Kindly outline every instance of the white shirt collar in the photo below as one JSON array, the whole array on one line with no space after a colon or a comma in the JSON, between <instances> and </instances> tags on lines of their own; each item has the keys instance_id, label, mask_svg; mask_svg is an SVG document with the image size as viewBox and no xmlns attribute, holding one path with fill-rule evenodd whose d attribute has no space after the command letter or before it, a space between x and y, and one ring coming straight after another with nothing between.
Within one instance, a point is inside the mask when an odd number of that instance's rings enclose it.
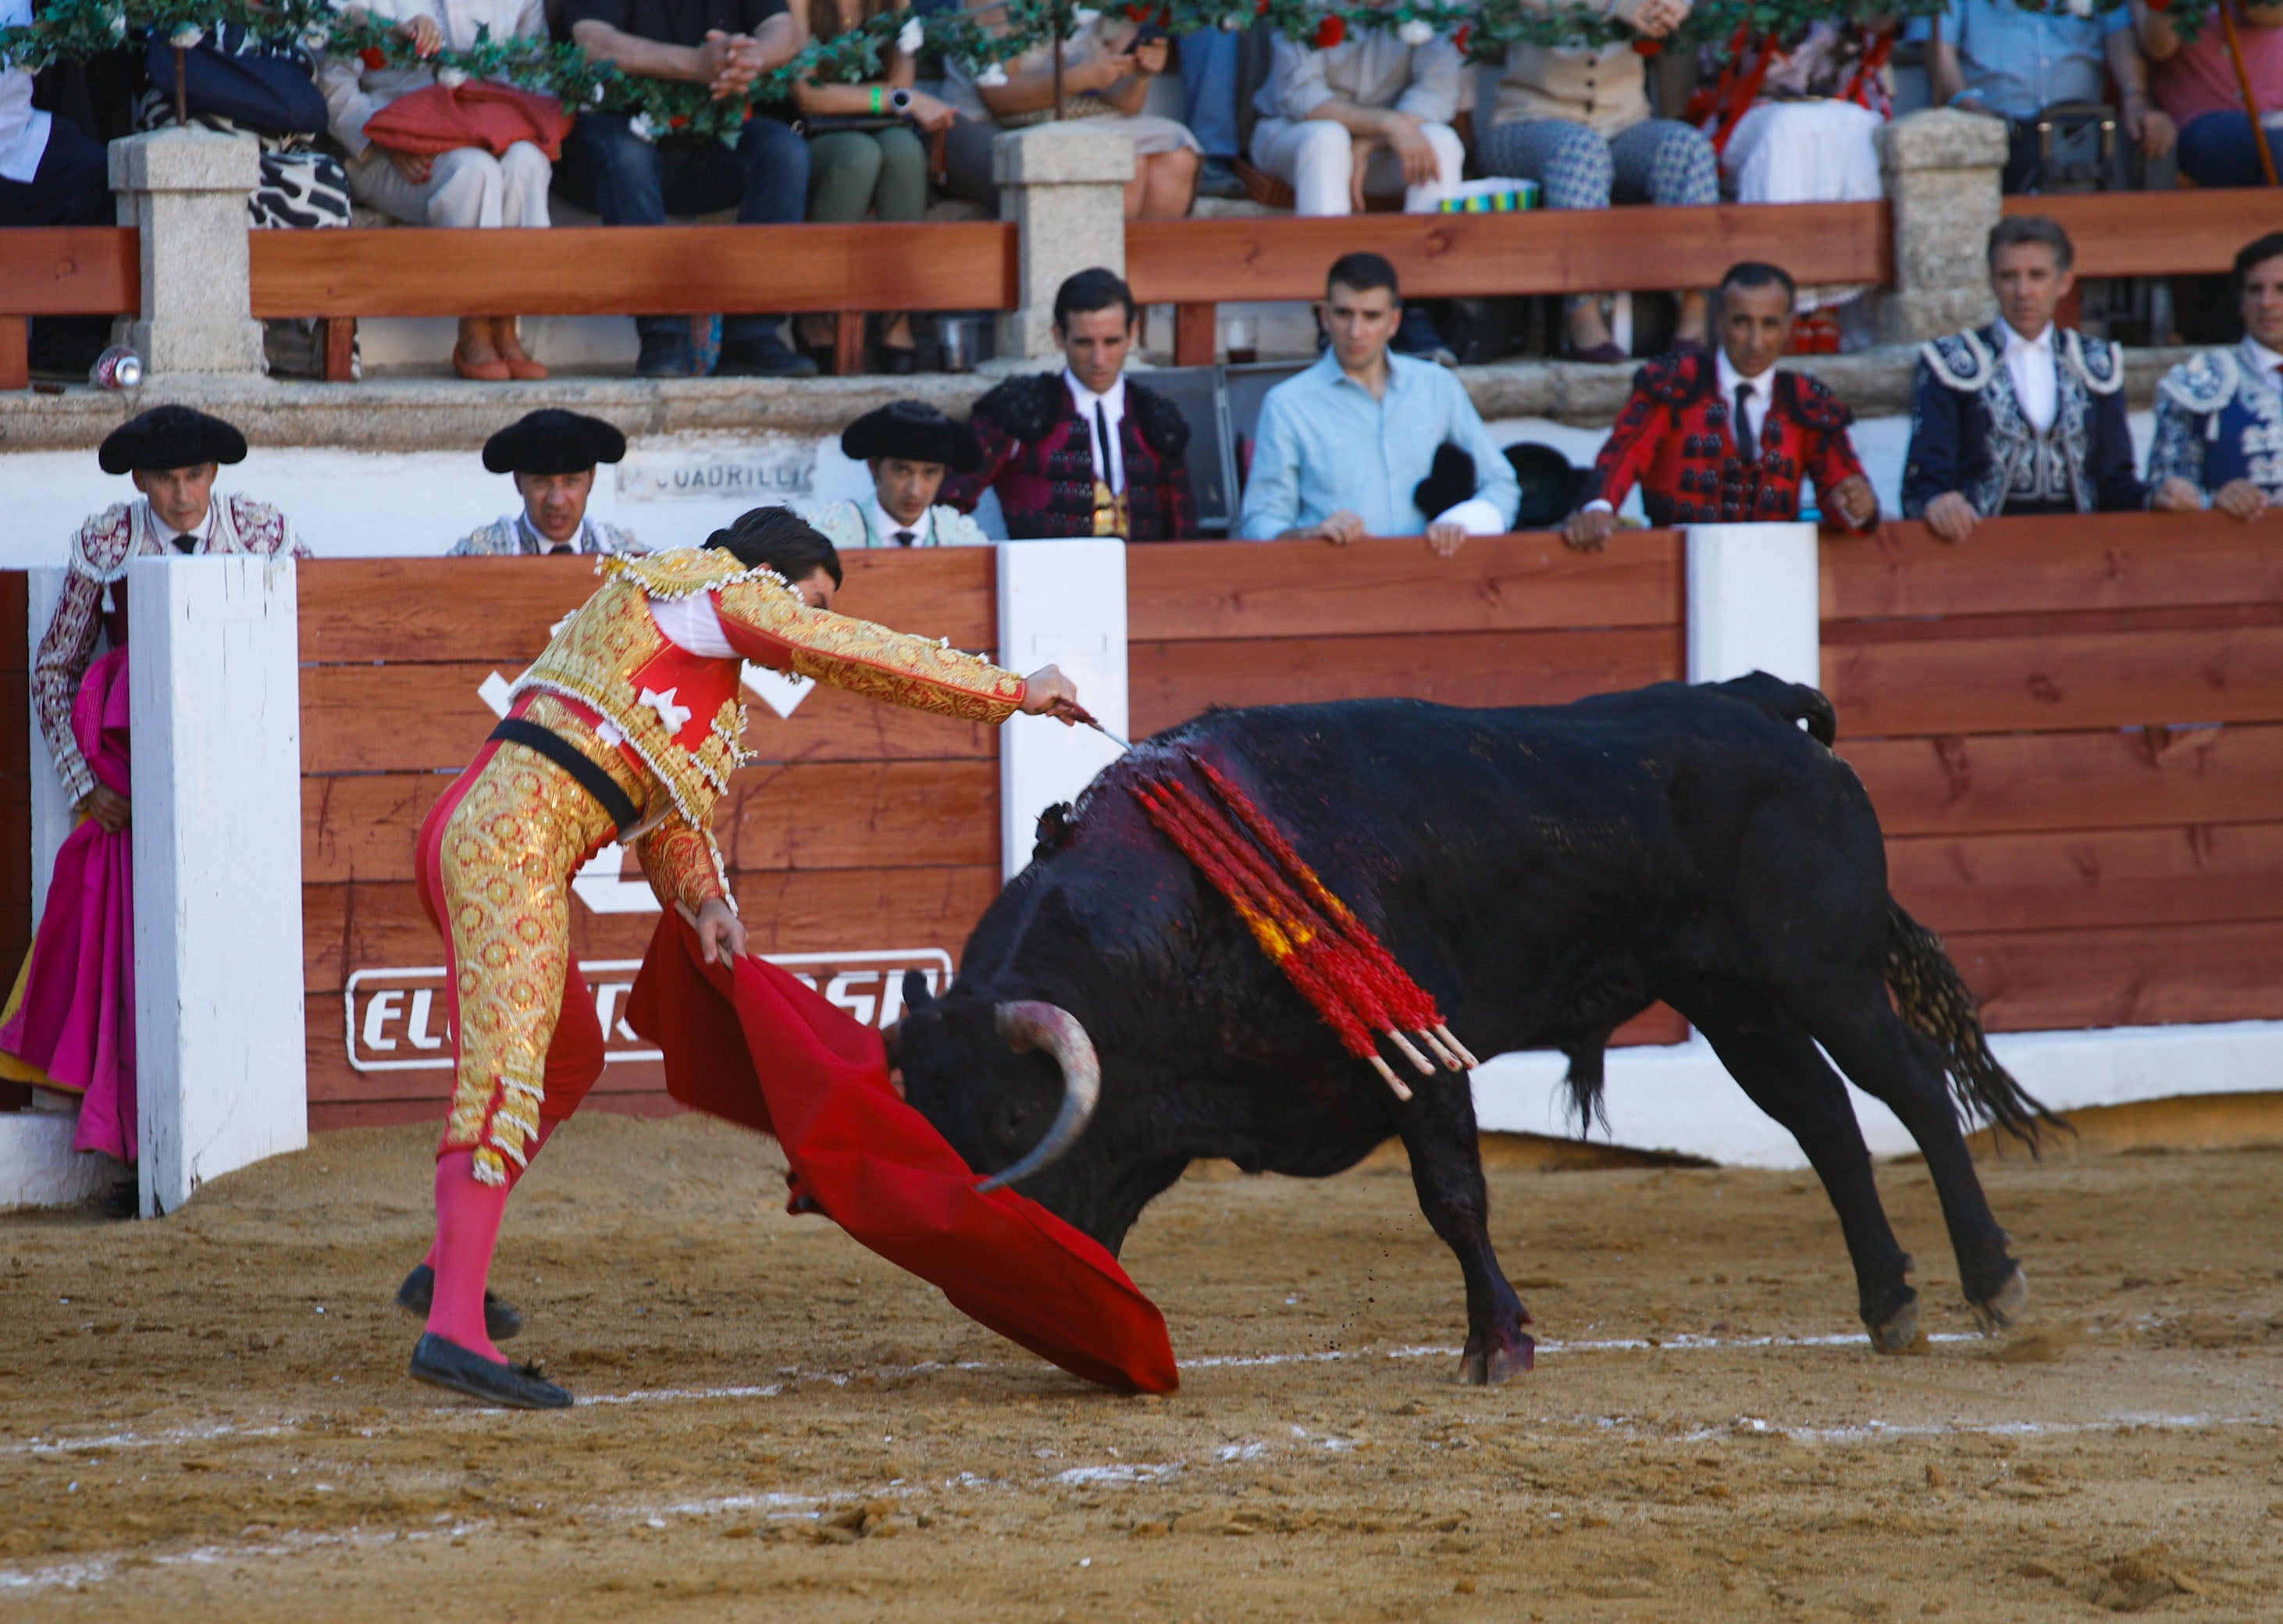
<instances>
[{"instance_id":1,"label":"white shirt collar","mask_svg":"<svg viewBox=\"0 0 2283 1624\"><path fill-rule=\"evenodd\" d=\"M2005 336L2005 347L2009 352L2016 349L2052 354L2056 325L2049 321L2042 332L2034 338L2026 338L2014 329L2001 316L1999 324Z\"/></svg>"},{"instance_id":2,"label":"white shirt collar","mask_svg":"<svg viewBox=\"0 0 2283 1624\"><path fill-rule=\"evenodd\" d=\"M582 517L580 525L566 543L557 543L541 532L530 520L527 510L519 509L514 518L520 533L533 543L542 556L552 553L559 544L573 553L583 553L588 535L588 521Z\"/></svg>"},{"instance_id":3,"label":"white shirt collar","mask_svg":"<svg viewBox=\"0 0 2283 1624\"><path fill-rule=\"evenodd\" d=\"M1087 388L1066 365L1063 377L1065 386L1081 415L1091 418L1094 403L1100 402L1112 418L1121 418L1125 410L1126 383L1122 371L1110 389L1099 394Z\"/></svg>"},{"instance_id":4,"label":"white shirt collar","mask_svg":"<svg viewBox=\"0 0 2283 1624\"><path fill-rule=\"evenodd\" d=\"M162 546L172 549L178 537L194 533L175 530L161 518L145 498L145 507L148 513L152 533ZM210 499L208 511L205 519L195 534L202 538L212 533L214 524L214 506L221 499L216 496Z\"/></svg>"},{"instance_id":5,"label":"white shirt collar","mask_svg":"<svg viewBox=\"0 0 2283 1624\"><path fill-rule=\"evenodd\" d=\"M931 542L933 522L931 507L923 511L918 520L909 525L904 524L885 510L876 491L868 503L867 520L881 545L893 545L896 532L908 529L915 534L914 546L926 545Z\"/></svg>"},{"instance_id":6,"label":"white shirt collar","mask_svg":"<svg viewBox=\"0 0 2283 1624\"><path fill-rule=\"evenodd\" d=\"M1715 348L1716 371L1719 390L1725 399L1733 402L1738 385L1747 383L1753 386L1755 403L1765 403L1772 396L1773 381L1777 367L1773 365L1757 376L1748 377L1736 369L1723 348Z\"/></svg>"},{"instance_id":7,"label":"white shirt collar","mask_svg":"<svg viewBox=\"0 0 2283 1624\"><path fill-rule=\"evenodd\" d=\"M2283 355L2248 336L2243 340L2246 349L2267 378L2272 380L2278 369L2283 369Z\"/></svg>"}]
</instances>

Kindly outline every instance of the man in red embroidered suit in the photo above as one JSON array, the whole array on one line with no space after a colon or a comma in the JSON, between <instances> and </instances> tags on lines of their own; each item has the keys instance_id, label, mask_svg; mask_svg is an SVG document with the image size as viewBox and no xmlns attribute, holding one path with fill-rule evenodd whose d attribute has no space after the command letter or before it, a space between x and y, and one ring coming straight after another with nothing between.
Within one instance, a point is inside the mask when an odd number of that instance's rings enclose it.
<instances>
[{"instance_id":1,"label":"man in red embroidered suit","mask_svg":"<svg viewBox=\"0 0 2283 1624\"><path fill-rule=\"evenodd\" d=\"M1715 309L1719 350L1713 355L1681 351L1648 363L1636 374L1632 394L1580 492L1580 506L1563 528L1570 545L1598 549L1617 527L1616 511L1636 482L1641 486L1644 510L1653 526L1796 520L1801 514L1802 481L1812 480L1825 511L1859 532L1877 521L1877 502L1847 433L1852 411L1812 377L1774 370L1790 328L1795 296L1793 279L1778 266L1747 262L1730 268L1718 287Z\"/></svg>"},{"instance_id":2,"label":"man in red embroidered suit","mask_svg":"<svg viewBox=\"0 0 2283 1624\"><path fill-rule=\"evenodd\" d=\"M1122 372L1134 340L1138 307L1126 283L1108 269L1092 269L1069 277L1056 293L1053 326L1068 363L1062 371L1011 379L978 400L968 425L983 453L979 468L947 478L940 499L970 514L986 489L996 488L1009 537L1024 539L1117 535L1134 543L1182 539L1196 535L1195 503L1186 457L1190 427L1173 403Z\"/></svg>"},{"instance_id":3,"label":"man in red embroidered suit","mask_svg":"<svg viewBox=\"0 0 2283 1624\"><path fill-rule=\"evenodd\" d=\"M1052 665L1025 678L930 640L828 613L842 572L832 544L787 509L755 509L701 548L604 560L605 584L566 621L514 687L508 716L422 824L415 861L422 899L444 933L457 1078L435 1173L436 1245L398 1292L400 1305L427 1318L409 1368L416 1378L502 1405L557 1409L572 1402L564 1389L502 1359L494 1344L519 1330L519 1316L484 1288L509 1191L554 1128L571 1115L604 1068L604 1035L568 946L570 879L611 840L631 844L661 902L690 916L709 962L742 955L746 942L711 828L716 805L742 755L744 660L959 720L1001 722L1017 712L1077 718L1075 687Z\"/></svg>"}]
</instances>

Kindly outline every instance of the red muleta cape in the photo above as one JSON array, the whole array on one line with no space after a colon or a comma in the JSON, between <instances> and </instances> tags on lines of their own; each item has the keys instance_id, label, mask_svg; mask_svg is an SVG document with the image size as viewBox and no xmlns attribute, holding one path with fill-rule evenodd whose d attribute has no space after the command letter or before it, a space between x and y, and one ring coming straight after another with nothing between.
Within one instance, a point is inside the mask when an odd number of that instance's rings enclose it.
<instances>
[{"instance_id":1,"label":"red muleta cape","mask_svg":"<svg viewBox=\"0 0 2283 1624\"><path fill-rule=\"evenodd\" d=\"M775 1136L785 1151L795 1190L870 1250L937 1285L962 1313L1076 1375L1121 1392L1173 1392L1180 1381L1162 1315L1098 1243L1011 1189L977 1194L978 1175L890 1084L882 1038L783 970L749 955L730 968L703 964L693 931L675 912L666 911L651 946L627 1011L631 1027L662 1050L670 1096L685 1105Z\"/></svg>"}]
</instances>

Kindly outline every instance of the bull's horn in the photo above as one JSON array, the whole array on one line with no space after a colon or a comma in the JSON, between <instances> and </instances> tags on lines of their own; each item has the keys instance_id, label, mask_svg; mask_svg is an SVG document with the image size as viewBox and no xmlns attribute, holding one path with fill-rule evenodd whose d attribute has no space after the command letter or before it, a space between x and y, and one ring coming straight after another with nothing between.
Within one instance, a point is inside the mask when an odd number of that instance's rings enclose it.
<instances>
[{"instance_id":1,"label":"bull's horn","mask_svg":"<svg viewBox=\"0 0 2283 1624\"><path fill-rule=\"evenodd\" d=\"M979 1183L975 1188L981 1194L1011 1185L1045 1168L1064 1155L1084 1132L1097 1103L1100 1087L1100 1066L1092 1042L1078 1019L1057 1005L1036 1001L1000 1003L993 1011L997 1034L1017 1052L1041 1050L1056 1060L1063 1074L1065 1093L1058 1114L1042 1138L1017 1163Z\"/></svg>"}]
</instances>

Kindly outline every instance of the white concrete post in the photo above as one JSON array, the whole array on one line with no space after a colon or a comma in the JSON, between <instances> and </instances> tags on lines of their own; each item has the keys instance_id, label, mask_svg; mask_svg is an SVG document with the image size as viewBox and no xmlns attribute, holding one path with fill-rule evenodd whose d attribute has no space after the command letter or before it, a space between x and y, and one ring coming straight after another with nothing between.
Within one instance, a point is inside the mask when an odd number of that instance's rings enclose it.
<instances>
[{"instance_id":1,"label":"white concrete post","mask_svg":"<svg viewBox=\"0 0 2283 1624\"><path fill-rule=\"evenodd\" d=\"M1877 131L1882 176L1893 217L1895 285L1879 301L1878 324L1881 338L1889 342L1915 342L1979 324L1987 319L1992 308L1985 258L1987 235L2001 217L2001 180L2009 149L2005 126L1997 119L1947 109L1928 109L1893 121Z\"/></svg>"},{"instance_id":2,"label":"white concrete post","mask_svg":"<svg viewBox=\"0 0 2283 1624\"><path fill-rule=\"evenodd\" d=\"M1056 292L1068 276L1097 266L1125 275L1124 188L1135 174L1134 143L1128 137L1089 129L1083 120L1049 122L1000 135L993 143L993 178L1000 189L1001 216L1017 226L1018 308L1001 314L996 349L1000 357L1029 362L1057 354L1052 333L1052 308Z\"/></svg>"},{"instance_id":3,"label":"white concrete post","mask_svg":"<svg viewBox=\"0 0 2283 1624\"><path fill-rule=\"evenodd\" d=\"M1686 530L1687 680L1692 683L1719 682L1759 669L1788 681L1819 687L1819 561L1817 527L1811 522L1691 526Z\"/></svg>"},{"instance_id":4,"label":"white concrete post","mask_svg":"<svg viewBox=\"0 0 2283 1624\"><path fill-rule=\"evenodd\" d=\"M1110 733L1130 739L1125 543L1109 538L1006 543L997 548L999 663L1025 675L1048 664L1056 664L1076 683L1080 701ZM1030 861L1039 815L1054 803L1072 800L1095 774L1119 756L1119 748L1092 729L1072 728L1044 717L1017 715L1000 732L1003 877L1011 880Z\"/></svg>"},{"instance_id":5,"label":"white concrete post","mask_svg":"<svg viewBox=\"0 0 2283 1624\"><path fill-rule=\"evenodd\" d=\"M108 148L110 183L118 198L119 223L140 230L141 304L128 340L152 377L179 373L259 373L264 371L261 324L250 316L249 196L259 180L259 146L250 136L226 136L201 129L172 128L115 141Z\"/></svg>"},{"instance_id":6,"label":"white concrete post","mask_svg":"<svg viewBox=\"0 0 2283 1624\"><path fill-rule=\"evenodd\" d=\"M206 1179L307 1144L296 572L292 559L229 557L136 558L129 567L137 1062L142 1214L148 1218L177 1209Z\"/></svg>"}]
</instances>

